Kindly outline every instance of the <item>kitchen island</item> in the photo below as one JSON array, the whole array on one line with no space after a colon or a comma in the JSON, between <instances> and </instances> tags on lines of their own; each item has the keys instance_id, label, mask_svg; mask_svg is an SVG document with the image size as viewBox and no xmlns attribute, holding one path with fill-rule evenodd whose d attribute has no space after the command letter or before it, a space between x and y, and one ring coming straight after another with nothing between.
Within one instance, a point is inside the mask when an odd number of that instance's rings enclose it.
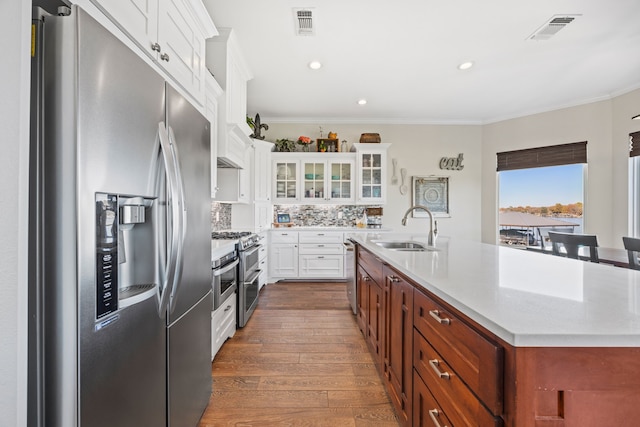
<instances>
[{"instance_id":1,"label":"kitchen island","mask_svg":"<svg viewBox=\"0 0 640 427\"><path fill-rule=\"evenodd\" d=\"M404 425L436 425L572 426L629 425L629 420L640 417L640 315L640 272L459 239L438 238L435 250L405 251L382 248L380 241L416 241L426 243L426 235L368 233L352 236L358 244L358 322L381 373L388 381L389 394Z\"/></svg>"}]
</instances>

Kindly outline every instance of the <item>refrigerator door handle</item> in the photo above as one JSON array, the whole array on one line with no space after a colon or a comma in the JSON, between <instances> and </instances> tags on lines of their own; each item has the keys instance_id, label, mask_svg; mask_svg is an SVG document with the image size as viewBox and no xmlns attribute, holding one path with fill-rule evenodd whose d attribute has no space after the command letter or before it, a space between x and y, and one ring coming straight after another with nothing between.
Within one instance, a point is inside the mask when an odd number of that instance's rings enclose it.
<instances>
[{"instance_id":1,"label":"refrigerator door handle","mask_svg":"<svg viewBox=\"0 0 640 427\"><path fill-rule=\"evenodd\" d=\"M180 168L178 149L173 129L169 125L168 130L169 142L175 170L178 195L178 200L180 219L179 223L180 225L178 246L176 254L176 270L174 275L174 279L169 300L169 312L173 312L175 308L175 297L179 287L182 274L184 242L186 238L187 222L187 218L186 205L184 195L184 187L182 179L182 172Z\"/></svg>"},{"instance_id":2,"label":"refrigerator door handle","mask_svg":"<svg viewBox=\"0 0 640 427\"><path fill-rule=\"evenodd\" d=\"M163 121L158 124L158 132L160 143L160 150L162 154L166 175L168 194L168 203L171 214L171 218L170 237L168 238L167 253L167 261L164 272L164 285L161 290L160 302L158 309L161 317L165 317L169 304L169 300L174 286L177 264L177 251L179 243L181 239L180 232L181 228L179 223L181 215L179 206L177 200L179 192L174 160L171 150L168 134Z\"/></svg>"}]
</instances>

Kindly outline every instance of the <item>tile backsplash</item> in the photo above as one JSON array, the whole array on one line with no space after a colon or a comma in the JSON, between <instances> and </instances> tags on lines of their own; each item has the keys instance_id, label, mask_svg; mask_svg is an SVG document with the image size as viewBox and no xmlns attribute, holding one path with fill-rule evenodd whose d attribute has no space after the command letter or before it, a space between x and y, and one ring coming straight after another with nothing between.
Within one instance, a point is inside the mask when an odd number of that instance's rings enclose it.
<instances>
[{"instance_id":1,"label":"tile backsplash","mask_svg":"<svg viewBox=\"0 0 640 427\"><path fill-rule=\"evenodd\" d=\"M211 206L211 231L227 230L231 228L232 205L212 201Z\"/></svg>"},{"instance_id":2,"label":"tile backsplash","mask_svg":"<svg viewBox=\"0 0 640 427\"><path fill-rule=\"evenodd\" d=\"M273 222L277 222L277 213L288 213L293 223L297 226L324 226L347 227L355 227L358 220L363 217L365 210L367 206L347 205L274 205L274 217Z\"/></svg>"}]
</instances>

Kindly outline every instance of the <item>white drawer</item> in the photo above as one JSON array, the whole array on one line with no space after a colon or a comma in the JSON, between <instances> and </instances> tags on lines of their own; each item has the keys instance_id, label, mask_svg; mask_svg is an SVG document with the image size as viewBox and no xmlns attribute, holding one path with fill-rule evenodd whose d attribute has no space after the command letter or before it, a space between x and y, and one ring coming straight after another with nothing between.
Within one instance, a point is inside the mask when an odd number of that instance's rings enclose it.
<instances>
[{"instance_id":1,"label":"white drawer","mask_svg":"<svg viewBox=\"0 0 640 427\"><path fill-rule=\"evenodd\" d=\"M299 232L299 243L337 243L341 244L344 240L343 234L342 232L322 231L316 232Z\"/></svg>"},{"instance_id":2,"label":"white drawer","mask_svg":"<svg viewBox=\"0 0 640 427\"><path fill-rule=\"evenodd\" d=\"M237 324L236 315L237 294L233 293L229 298L222 303L218 309L212 312L212 352L211 356L212 360L227 338L232 337L235 333Z\"/></svg>"},{"instance_id":3,"label":"white drawer","mask_svg":"<svg viewBox=\"0 0 640 427\"><path fill-rule=\"evenodd\" d=\"M268 251L267 249L267 245L264 243L262 243L261 247L260 247L258 252L259 254L259 260L261 261L266 259Z\"/></svg>"},{"instance_id":4,"label":"white drawer","mask_svg":"<svg viewBox=\"0 0 640 427\"><path fill-rule=\"evenodd\" d=\"M299 277L320 278L340 278L344 277L344 255L299 255Z\"/></svg>"},{"instance_id":5,"label":"white drawer","mask_svg":"<svg viewBox=\"0 0 640 427\"><path fill-rule=\"evenodd\" d=\"M344 246L342 243L338 244L332 243L327 244L323 243L301 243L299 246L299 254L319 254L317 255L327 254L344 255Z\"/></svg>"},{"instance_id":6,"label":"white drawer","mask_svg":"<svg viewBox=\"0 0 640 427\"><path fill-rule=\"evenodd\" d=\"M270 237L270 244L285 243L298 243L298 232L294 231L273 231L272 229Z\"/></svg>"}]
</instances>

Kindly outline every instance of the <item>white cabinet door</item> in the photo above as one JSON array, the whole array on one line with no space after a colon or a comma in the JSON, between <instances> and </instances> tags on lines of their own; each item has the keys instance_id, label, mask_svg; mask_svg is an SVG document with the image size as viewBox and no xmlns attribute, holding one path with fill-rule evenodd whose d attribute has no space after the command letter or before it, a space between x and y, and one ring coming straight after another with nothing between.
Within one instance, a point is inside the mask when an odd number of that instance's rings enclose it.
<instances>
[{"instance_id":1,"label":"white cabinet door","mask_svg":"<svg viewBox=\"0 0 640 427\"><path fill-rule=\"evenodd\" d=\"M104 0L91 0L95 5L111 18L110 19L125 32L148 54L157 59L157 52L154 47L158 40L158 0L124 0L120 1Z\"/></svg>"},{"instance_id":2,"label":"white cabinet door","mask_svg":"<svg viewBox=\"0 0 640 427\"><path fill-rule=\"evenodd\" d=\"M205 114L210 123L210 139L211 161L211 197L215 199L218 188L217 185L217 153L218 123L218 97L222 94L222 90L213 77L208 72L205 76Z\"/></svg>"},{"instance_id":3,"label":"white cabinet door","mask_svg":"<svg viewBox=\"0 0 640 427\"><path fill-rule=\"evenodd\" d=\"M270 246L269 261L271 268L270 276L277 279L282 278L294 278L298 277L298 244L273 244Z\"/></svg>"},{"instance_id":4,"label":"white cabinet door","mask_svg":"<svg viewBox=\"0 0 640 427\"><path fill-rule=\"evenodd\" d=\"M251 173L250 168L239 169L227 168L218 168L217 171L218 190L215 199L217 202L236 203L249 203L250 197L250 185ZM244 160L250 165L251 148L246 150Z\"/></svg>"},{"instance_id":5,"label":"white cabinet door","mask_svg":"<svg viewBox=\"0 0 640 427\"><path fill-rule=\"evenodd\" d=\"M197 28L196 22L183 0L161 0L158 7L158 42L162 48L159 54L160 65L179 82L198 100L202 102L204 90L204 78L205 66L204 62L205 50L205 39Z\"/></svg>"},{"instance_id":6,"label":"white cabinet door","mask_svg":"<svg viewBox=\"0 0 640 427\"><path fill-rule=\"evenodd\" d=\"M355 144L357 155L358 182L357 187L357 202L371 204L380 204L386 202L387 147L391 144Z\"/></svg>"},{"instance_id":7,"label":"white cabinet door","mask_svg":"<svg viewBox=\"0 0 640 427\"><path fill-rule=\"evenodd\" d=\"M274 159L272 163L273 183L273 202L285 204L288 203L296 203L300 201L299 173L300 165L299 160L289 159Z\"/></svg>"},{"instance_id":8,"label":"white cabinet door","mask_svg":"<svg viewBox=\"0 0 640 427\"><path fill-rule=\"evenodd\" d=\"M254 188L254 200L257 202L269 202L271 199L271 175L270 171L271 167L271 151L273 147L272 143L259 140L253 140L255 149L254 154L253 170L254 174L253 182Z\"/></svg>"}]
</instances>

